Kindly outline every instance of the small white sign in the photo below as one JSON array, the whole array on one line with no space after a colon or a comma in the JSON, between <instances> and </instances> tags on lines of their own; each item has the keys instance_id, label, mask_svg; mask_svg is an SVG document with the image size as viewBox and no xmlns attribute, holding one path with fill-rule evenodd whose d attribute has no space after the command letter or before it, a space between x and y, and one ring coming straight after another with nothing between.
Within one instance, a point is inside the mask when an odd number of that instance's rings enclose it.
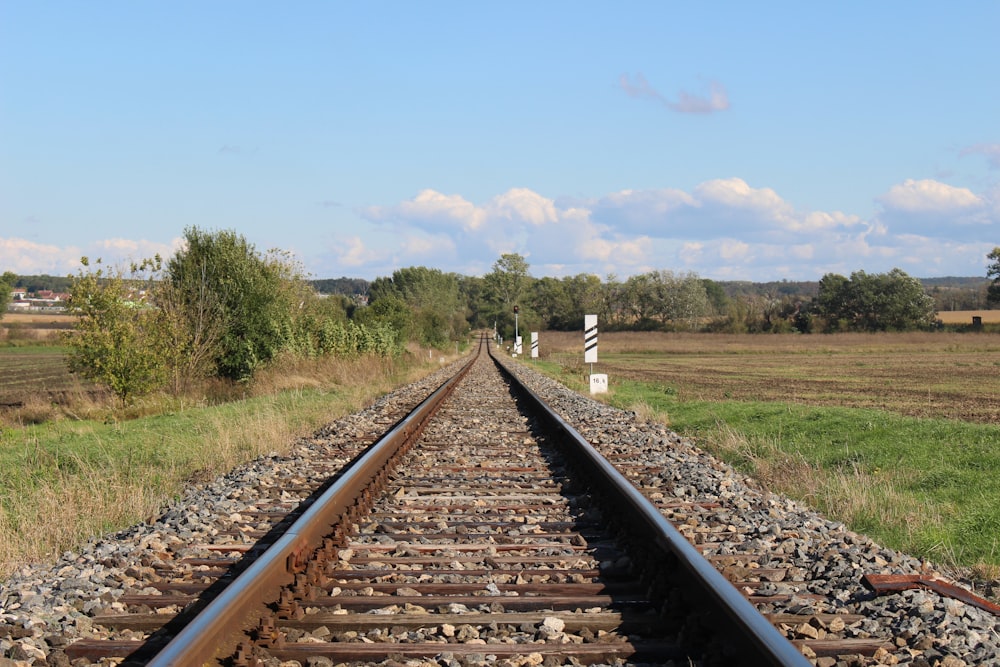
<instances>
[{"instance_id":1,"label":"small white sign","mask_svg":"<svg viewBox=\"0 0 1000 667\"><path fill-rule=\"evenodd\" d=\"M516 336L514 350L516 355L522 354L522 336Z\"/></svg>"},{"instance_id":2,"label":"small white sign","mask_svg":"<svg viewBox=\"0 0 1000 667\"><path fill-rule=\"evenodd\" d=\"M592 374L589 376L590 380L590 394L607 393L608 391L608 378L607 374Z\"/></svg>"},{"instance_id":3,"label":"small white sign","mask_svg":"<svg viewBox=\"0 0 1000 667\"><path fill-rule=\"evenodd\" d=\"M531 352L530 354L531 358L538 358L539 353L538 348L538 332L531 332L530 336L531 344Z\"/></svg>"}]
</instances>

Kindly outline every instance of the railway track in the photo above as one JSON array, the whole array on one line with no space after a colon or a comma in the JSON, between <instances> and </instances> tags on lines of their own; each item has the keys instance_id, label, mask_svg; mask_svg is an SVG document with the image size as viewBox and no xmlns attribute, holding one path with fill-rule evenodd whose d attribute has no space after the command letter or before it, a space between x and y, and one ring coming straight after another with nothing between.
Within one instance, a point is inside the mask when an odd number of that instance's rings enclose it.
<instances>
[{"instance_id":1,"label":"railway track","mask_svg":"<svg viewBox=\"0 0 1000 667\"><path fill-rule=\"evenodd\" d=\"M285 476L271 477L250 507L217 520L209 532L149 542L141 559L124 567L124 593L104 591L91 614L92 629L84 639L51 637L48 664L143 664L318 665L348 663L465 664L876 664L935 654L925 635L875 620L871 595L823 573L818 566L841 556L830 551L819 557L803 538L816 526L790 529L758 511L726 477L700 489L677 443L645 434L647 451L622 445L603 420L573 419L614 465L597 456L562 417L543 418L534 404L539 396L518 389L482 354L469 368L468 378L440 387L441 411L433 420L404 416L417 401L412 398L381 412L380 428L363 421L317 437L323 444ZM262 582L247 583L248 577L270 564L277 566ZM206 509L193 504L178 511L179 522ZM856 566L859 570L883 559L877 548ZM233 600L254 603L235 612L225 610ZM735 512L750 514L751 530L739 524ZM243 472L246 486L257 484L254 471ZM381 468L388 458L398 460L392 473ZM333 514L310 524L327 505Z\"/></svg>"},{"instance_id":2,"label":"railway track","mask_svg":"<svg viewBox=\"0 0 1000 667\"><path fill-rule=\"evenodd\" d=\"M798 651L709 564L608 464L559 419L545 416L523 388L512 393L510 382L485 354L478 355L457 378L442 386L423 404L437 412L432 418L419 412L407 417L329 488L234 580L225 584L203 610L178 631L163 627L143 647L121 642L80 642L67 648L68 656L97 659L101 651L129 653L129 662L157 665L229 664L262 666L270 660L307 662L318 657L335 663L377 663L392 660L450 658L466 662L505 659L514 664L601 664L626 662L732 664L809 664ZM171 595L198 593L199 585L185 581L159 588L144 605L178 603Z\"/></svg>"}]
</instances>

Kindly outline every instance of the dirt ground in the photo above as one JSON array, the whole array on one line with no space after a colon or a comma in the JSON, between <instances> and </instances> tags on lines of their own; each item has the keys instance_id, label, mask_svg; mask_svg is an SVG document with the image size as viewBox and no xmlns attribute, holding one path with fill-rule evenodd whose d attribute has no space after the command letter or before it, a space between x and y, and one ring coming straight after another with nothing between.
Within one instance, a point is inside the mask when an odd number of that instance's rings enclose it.
<instances>
[{"instance_id":1,"label":"dirt ground","mask_svg":"<svg viewBox=\"0 0 1000 667\"><path fill-rule=\"evenodd\" d=\"M793 402L810 405L873 408L919 417L943 417L979 423L1000 424L1000 336L992 334L916 333L893 334L763 335L624 333L601 333L599 340L599 361L593 372L607 373L612 383L616 377L662 384L665 389L694 400L752 400ZM583 363L582 333L545 333L539 337L542 356L561 363L571 372L591 372Z\"/></svg>"}]
</instances>

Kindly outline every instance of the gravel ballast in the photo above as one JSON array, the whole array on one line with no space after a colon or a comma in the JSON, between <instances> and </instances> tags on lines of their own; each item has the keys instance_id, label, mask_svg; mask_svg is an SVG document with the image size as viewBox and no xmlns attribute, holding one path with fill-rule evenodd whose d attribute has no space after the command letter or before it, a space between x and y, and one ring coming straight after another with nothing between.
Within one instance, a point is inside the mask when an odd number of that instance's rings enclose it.
<instances>
[{"instance_id":1,"label":"gravel ballast","mask_svg":"<svg viewBox=\"0 0 1000 667\"><path fill-rule=\"evenodd\" d=\"M931 566L913 557L886 549L789 499L760 490L755 483L661 425L639 420L633 413L622 411L571 391L517 361L505 360L505 364L608 458L646 465L640 485L665 497L716 502L723 506L733 538L715 544L718 554L752 552L773 554L775 562L792 562L810 584L809 592L825 595L823 602L803 597L802 614L826 612L864 615L854 632L859 636L892 637L897 648L852 664L900 664L919 666L1000 665L1000 618L962 602L919 589L877 597L862 587L861 576L870 573L934 575ZM458 368L456 364L387 395L368 408L334 422L292 445L286 453L261 457L210 482L191 486L153 522L138 524L115 534L93 539L77 551L64 553L56 563L26 566L0 585L0 667L70 663L61 649L76 638L107 638L107 631L91 623L95 615L125 612L118 598L167 554L173 560L194 554L191 544L211 544L221 531L251 524L246 517L261 506L260 499L289 478L314 476L308 462L322 454L346 464L363 447L359 434L371 432L406 405L412 405ZM693 543L703 539L696 521L678 526ZM851 664L817 657L818 665Z\"/></svg>"}]
</instances>

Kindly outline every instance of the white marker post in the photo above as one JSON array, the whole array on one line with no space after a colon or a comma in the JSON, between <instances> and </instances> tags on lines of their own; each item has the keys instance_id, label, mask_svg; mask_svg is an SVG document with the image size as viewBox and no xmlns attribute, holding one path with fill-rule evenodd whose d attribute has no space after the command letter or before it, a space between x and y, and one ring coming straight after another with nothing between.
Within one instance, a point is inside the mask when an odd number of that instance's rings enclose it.
<instances>
[{"instance_id":1,"label":"white marker post","mask_svg":"<svg viewBox=\"0 0 1000 667\"><path fill-rule=\"evenodd\" d=\"M605 393L608 391L608 380L606 374L593 374L593 364L598 362L598 340L597 315L585 315L585 363L591 364L590 385L590 394Z\"/></svg>"},{"instance_id":2,"label":"white marker post","mask_svg":"<svg viewBox=\"0 0 1000 667\"><path fill-rule=\"evenodd\" d=\"M598 342L597 315L585 315L585 363L595 364L598 359Z\"/></svg>"},{"instance_id":3,"label":"white marker post","mask_svg":"<svg viewBox=\"0 0 1000 667\"><path fill-rule=\"evenodd\" d=\"M531 358L538 358L539 351L538 344L538 332L530 332L531 349L530 354Z\"/></svg>"}]
</instances>

